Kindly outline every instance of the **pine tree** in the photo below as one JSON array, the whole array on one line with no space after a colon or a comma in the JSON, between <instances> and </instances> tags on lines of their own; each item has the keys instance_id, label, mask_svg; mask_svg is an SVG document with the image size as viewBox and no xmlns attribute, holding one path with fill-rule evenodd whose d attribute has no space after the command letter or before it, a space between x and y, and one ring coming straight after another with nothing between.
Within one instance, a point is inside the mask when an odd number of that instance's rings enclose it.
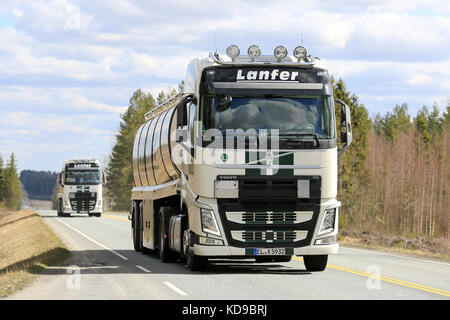
<instances>
[{"instance_id":1,"label":"pine tree","mask_svg":"<svg viewBox=\"0 0 450 320\"><path fill-rule=\"evenodd\" d=\"M17 171L17 166L15 157L13 152L8 162L6 168L4 172L5 180L5 186L4 201L7 208L11 209L16 210L20 209L22 202L21 189L19 177Z\"/></svg>"},{"instance_id":2,"label":"pine tree","mask_svg":"<svg viewBox=\"0 0 450 320\"><path fill-rule=\"evenodd\" d=\"M116 143L112 151L106 172L108 176L107 185L108 195L113 201L113 208L117 210L128 210L131 197L131 190L133 186L132 165L132 151L135 134L140 125L145 122L145 113L155 106L155 101L151 94L146 94L140 89L135 91L130 99L130 104L126 112L122 115L119 132L116 136Z\"/></svg>"}]
</instances>

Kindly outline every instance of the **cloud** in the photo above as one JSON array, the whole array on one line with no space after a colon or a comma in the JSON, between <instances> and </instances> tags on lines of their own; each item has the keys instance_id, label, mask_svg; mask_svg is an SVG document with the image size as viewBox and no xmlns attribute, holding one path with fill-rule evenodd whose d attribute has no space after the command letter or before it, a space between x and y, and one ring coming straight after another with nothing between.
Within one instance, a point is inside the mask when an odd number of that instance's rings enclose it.
<instances>
[{"instance_id":1,"label":"cloud","mask_svg":"<svg viewBox=\"0 0 450 320\"><path fill-rule=\"evenodd\" d=\"M441 0L422 1L418 0L345 1L333 0L320 2L307 0L301 2L260 0L219 2L160 0L151 1L127 0L96 1L86 0L18 0L0 2L0 12L12 17L14 22L0 28L0 150L9 152L16 150L23 156L23 164L44 168L59 168L60 162L73 153L95 155L101 158L111 149L120 120L119 114L126 110L131 94L139 87L156 95L161 89L176 88L185 75L188 62L194 57L203 57L216 48L221 52L231 43L239 45L244 55L249 45L259 44L265 54L271 54L277 45L285 45L290 51L301 43L302 34L307 51L326 60L335 78L342 77L351 91L358 95L370 112L391 110L394 104L407 102L412 110L416 107L436 101L445 106L450 90L450 2Z\"/></svg>"}]
</instances>

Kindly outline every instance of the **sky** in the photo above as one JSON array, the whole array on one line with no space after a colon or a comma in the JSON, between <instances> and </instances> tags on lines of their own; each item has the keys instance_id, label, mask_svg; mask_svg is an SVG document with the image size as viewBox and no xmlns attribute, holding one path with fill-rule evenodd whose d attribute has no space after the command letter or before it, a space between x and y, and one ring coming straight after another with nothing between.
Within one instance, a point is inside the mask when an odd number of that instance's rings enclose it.
<instances>
[{"instance_id":1,"label":"sky","mask_svg":"<svg viewBox=\"0 0 450 320\"><path fill-rule=\"evenodd\" d=\"M188 62L193 58L206 56L213 50L225 54L226 47L236 43L244 53L250 45L259 44L263 54L272 54L275 46L284 45L291 51L302 42L310 54L326 61L333 76L344 80L348 90L357 95L372 117L377 113L384 114L398 104L407 103L413 116L424 105L431 107L435 102L442 112L450 99L450 0L392 0L370 1L366 0L292 1L213 1L195 0L191 1L87 0L0 0L0 154L6 159L14 151L20 171L26 169L60 171L64 160L71 158L96 158L105 162L114 144L120 121L120 114L126 110L132 93L139 88L154 95L170 88L176 88L185 75Z\"/></svg>"}]
</instances>

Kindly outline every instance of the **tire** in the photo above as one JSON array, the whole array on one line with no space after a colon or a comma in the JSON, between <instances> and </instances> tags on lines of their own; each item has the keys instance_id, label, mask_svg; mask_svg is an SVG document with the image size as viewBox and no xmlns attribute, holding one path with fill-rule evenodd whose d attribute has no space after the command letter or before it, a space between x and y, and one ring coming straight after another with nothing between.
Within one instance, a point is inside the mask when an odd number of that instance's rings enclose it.
<instances>
[{"instance_id":1,"label":"tire","mask_svg":"<svg viewBox=\"0 0 450 320\"><path fill-rule=\"evenodd\" d=\"M188 229L183 231L183 242L182 246L185 259L185 263L187 268L192 271L204 271L208 269L208 259L205 257L199 256L194 254L194 251L192 245L191 247L190 234L190 230Z\"/></svg>"},{"instance_id":2,"label":"tire","mask_svg":"<svg viewBox=\"0 0 450 320\"><path fill-rule=\"evenodd\" d=\"M290 262L292 257L293 256L276 256L272 257L256 257L255 259L257 263L276 262Z\"/></svg>"},{"instance_id":3,"label":"tire","mask_svg":"<svg viewBox=\"0 0 450 320\"><path fill-rule=\"evenodd\" d=\"M135 251L140 252L142 249L142 237L140 220L140 216L137 202L133 202L132 223L132 227L133 233L132 231L133 237L133 243Z\"/></svg>"},{"instance_id":4,"label":"tire","mask_svg":"<svg viewBox=\"0 0 450 320\"><path fill-rule=\"evenodd\" d=\"M97 213L92 214L96 217L101 217L102 212L101 214L101 212Z\"/></svg>"},{"instance_id":5,"label":"tire","mask_svg":"<svg viewBox=\"0 0 450 320\"><path fill-rule=\"evenodd\" d=\"M63 213L63 203L62 199L59 199L58 208L59 208L59 212L58 216L61 217L69 217L70 215L70 213L68 214Z\"/></svg>"},{"instance_id":6,"label":"tire","mask_svg":"<svg viewBox=\"0 0 450 320\"><path fill-rule=\"evenodd\" d=\"M159 252L159 256L162 262L172 262L176 260L177 256L174 252L170 250L169 245L169 226L170 218L172 214L172 211L170 207L161 207L159 214L159 230L158 235L159 243L158 248Z\"/></svg>"},{"instance_id":7,"label":"tire","mask_svg":"<svg viewBox=\"0 0 450 320\"><path fill-rule=\"evenodd\" d=\"M57 216L60 217L61 217L61 199L58 199L57 210Z\"/></svg>"},{"instance_id":8,"label":"tire","mask_svg":"<svg viewBox=\"0 0 450 320\"><path fill-rule=\"evenodd\" d=\"M328 255L311 255L309 256L303 256L304 263L307 271L324 271L327 265Z\"/></svg>"},{"instance_id":9,"label":"tire","mask_svg":"<svg viewBox=\"0 0 450 320\"><path fill-rule=\"evenodd\" d=\"M93 217L94 215L94 213L90 213L89 211L88 215L89 217Z\"/></svg>"}]
</instances>

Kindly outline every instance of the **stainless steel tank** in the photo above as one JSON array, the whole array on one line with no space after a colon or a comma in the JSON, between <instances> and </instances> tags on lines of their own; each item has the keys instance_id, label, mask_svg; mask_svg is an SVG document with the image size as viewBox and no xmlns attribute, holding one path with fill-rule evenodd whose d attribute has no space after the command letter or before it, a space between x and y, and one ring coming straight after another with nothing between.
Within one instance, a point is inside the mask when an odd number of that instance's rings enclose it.
<instances>
[{"instance_id":1,"label":"stainless steel tank","mask_svg":"<svg viewBox=\"0 0 450 320\"><path fill-rule=\"evenodd\" d=\"M133 147L133 159L132 163L134 183L135 187L159 185L173 180L179 178L179 172L172 158L172 149L175 142L176 132L176 106L165 111L153 118L145 122L137 131Z\"/></svg>"}]
</instances>

